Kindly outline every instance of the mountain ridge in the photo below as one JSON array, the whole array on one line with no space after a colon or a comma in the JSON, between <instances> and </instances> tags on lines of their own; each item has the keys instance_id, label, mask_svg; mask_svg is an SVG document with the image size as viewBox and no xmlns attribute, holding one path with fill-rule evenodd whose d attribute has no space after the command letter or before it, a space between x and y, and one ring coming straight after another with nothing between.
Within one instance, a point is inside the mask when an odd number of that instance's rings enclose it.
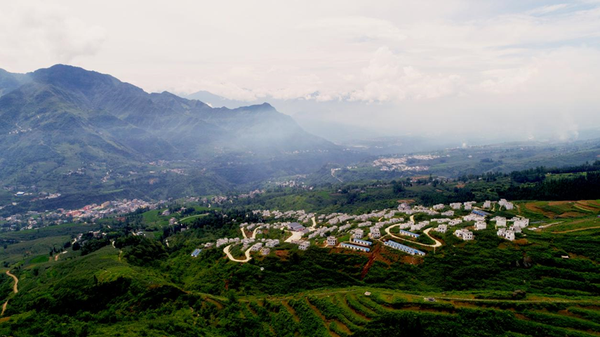
<instances>
[{"instance_id":1,"label":"mountain ridge","mask_svg":"<svg viewBox=\"0 0 600 337\"><path fill-rule=\"evenodd\" d=\"M168 92L148 93L142 89L106 74L66 65L57 65L25 74L3 73L0 101L0 117L4 122L0 127L0 181L4 186L39 185L52 191L65 191L64 186L53 185L50 181L61 181L66 187L72 183L86 189L101 186L100 178L118 170L120 176L127 176L129 172L154 172L148 168L149 163L161 161L177 162L189 172L210 172L228 175L223 180L237 183L258 182L246 173L243 180L229 175L238 174L250 163L257 166L259 162L278 163L263 179L278 175L316 170L330 159L320 154L332 151L341 153L341 149L327 140L307 133L291 117L281 113L268 103L233 109L212 107L198 100L189 100ZM286 158L304 153L306 158ZM119 179L114 178L114 187L119 187ZM84 173L74 178L75 171Z\"/></svg>"}]
</instances>

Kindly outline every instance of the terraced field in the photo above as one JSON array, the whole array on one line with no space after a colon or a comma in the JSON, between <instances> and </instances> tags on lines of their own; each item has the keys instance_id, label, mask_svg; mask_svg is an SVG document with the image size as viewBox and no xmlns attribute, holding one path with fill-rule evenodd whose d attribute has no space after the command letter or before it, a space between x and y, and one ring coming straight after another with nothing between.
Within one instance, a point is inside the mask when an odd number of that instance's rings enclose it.
<instances>
[{"instance_id":1,"label":"terraced field","mask_svg":"<svg viewBox=\"0 0 600 337\"><path fill-rule=\"evenodd\" d=\"M423 331L425 336L474 336L499 334L509 336L600 336L600 303L597 299L575 300L564 300L557 298L538 298L534 297L523 300L500 300L478 299L471 295L435 296L427 295L405 294L382 289L374 289L367 297L365 288L342 289L317 291L294 296L261 298L244 298L240 299L245 317L262 322L263 328L279 336L351 336L377 336L388 331L409 332L413 329ZM227 307L227 300L222 299L218 306Z\"/></svg>"}]
</instances>

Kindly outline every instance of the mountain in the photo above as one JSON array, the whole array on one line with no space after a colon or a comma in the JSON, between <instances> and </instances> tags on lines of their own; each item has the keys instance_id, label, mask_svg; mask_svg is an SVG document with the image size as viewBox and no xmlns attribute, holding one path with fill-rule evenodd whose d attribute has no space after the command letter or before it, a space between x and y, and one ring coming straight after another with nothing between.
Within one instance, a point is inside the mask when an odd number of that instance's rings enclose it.
<instances>
[{"instance_id":1,"label":"mountain","mask_svg":"<svg viewBox=\"0 0 600 337\"><path fill-rule=\"evenodd\" d=\"M277 175L298 174L317 169L337 154L343 154L340 148L326 140L306 132L289 116L280 113L268 103L232 109L211 107L201 101L186 99L167 92L151 93L107 75L67 65L57 65L25 74L0 73L0 117L3 122L0 126L0 179L5 187L33 186L54 191L69 191L68 186L93 190L92 186L98 188L112 181L112 188L119 187L129 179L130 183L139 181L140 172L157 172L147 166L160 162L163 170L181 169L187 172L181 176L197 176L194 172L200 172L211 185L220 182L206 192L230 188L234 185L254 182ZM252 167L262 174L241 174L245 168L252 173ZM161 179L147 178L155 183ZM221 177L210 176L211 172Z\"/></svg>"},{"instance_id":2,"label":"mountain","mask_svg":"<svg viewBox=\"0 0 600 337\"><path fill-rule=\"evenodd\" d=\"M11 73L3 69L0 69L0 96L3 96L3 94L12 90L16 88L29 81L29 76L23 74L19 74Z\"/></svg>"}]
</instances>

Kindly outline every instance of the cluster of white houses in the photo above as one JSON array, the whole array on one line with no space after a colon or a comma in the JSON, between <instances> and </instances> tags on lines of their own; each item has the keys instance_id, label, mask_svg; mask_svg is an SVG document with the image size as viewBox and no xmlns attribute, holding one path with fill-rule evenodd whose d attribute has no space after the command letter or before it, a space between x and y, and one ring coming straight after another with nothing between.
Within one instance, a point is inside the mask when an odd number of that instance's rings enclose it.
<instances>
[{"instance_id":1,"label":"cluster of white houses","mask_svg":"<svg viewBox=\"0 0 600 337\"><path fill-rule=\"evenodd\" d=\"M309 248L313 240L323 239L326 246L369 252L372 242L364 239L378 240L382 235L382 229L395 224L399 224L399 234L416 239L421 235L416 232L437 223L434 231L441 233L447 233L450 228L466 222L474 222L473 231L487 230L489 225L485 220L491 214L475 207L475 201L461 203L439 204L429 208L418 205L412 207L405 203L400 204L396 210L389 209L357 215L351 215L342 213L320 214L308 213L303 210L282 212L264 210L254 212L268 218L291 220L297 222L284 222L249 224L245 223L240 225L240 229L249 231L258 229L269 230L274 229L285 230L295 233L292 241L287 241L298 245L299 250L305 250ZM251 251L259 252L263 255L268 255L271 249L279 244L279 240L272 240L247 238L244 231L244 239L236 238L221 238L216 241L216 247L231 244L243 244L243 249L250 247ZM515 239L515 233L520 233L522 228L529 226L529 220L521 217L515 217L511 219L497 216L490 220L494 221L498 236L511 241ZM405 245L389 240L383 243L388 247L400 250L413 255L424 255L425 253ZM401 214L413 215L411 214L422 213L435 217L428 220L416 222L410 221L404 222ZM474 235L472 231L466 228L458 228L452 233L457 237L466 241L474 240ZM494 202L507 209L511 209L515 205L503 199L495 202L487 201L483 203L483 208L492 209ZM453 219L455 211L467 210L471 213ZM349 242L339 242L338 238L349 233L350 237ZM302 224L309 222L310 226ZM210 243L204 246L209 248ZM506 228L510 222L510 227Z\"/></svg>"}]
</instances>

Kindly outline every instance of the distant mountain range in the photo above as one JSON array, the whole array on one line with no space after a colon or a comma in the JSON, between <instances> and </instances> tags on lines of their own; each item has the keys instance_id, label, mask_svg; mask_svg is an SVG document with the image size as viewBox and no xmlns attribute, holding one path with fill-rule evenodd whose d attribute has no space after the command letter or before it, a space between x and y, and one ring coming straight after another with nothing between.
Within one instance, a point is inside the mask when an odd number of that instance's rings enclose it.
<instances>
[{"instance_id":1,"label":"distant mountain range","mask_svg":"<svg viewBox=\"0 0 600 337\"><path fill-rule=\"evenodd\" d=\"M290 116L280 113L268 103L232 109L212 107L198 100L186 99L167 92L148 93L133 85L122 82L112 76L65 65L57 65L25 74L13 74L0 69L0 180L4 186L45 186L60 190L83 179L86 185L97 185L96 179L106 173L106 180L130 171L138 171L149 163L160 162L195 163L189 170L213 171L218 173L218 168L224 166L248 165L259 162L273 163L286 158L293 162L303 162L296 167L266 169L266 174L259 174L257 178L262 179L275 175L295 174L317 169L335 154L342 154L342 149L328 141L304 131ZM246 174L244 180L237 177L224 177L224 181L232 184L245 183L256 180ZM58 181L63 187L50 183Z\"/></svg>"},{"instance_id":2,"label":"distant mountain range","mask_svg":"<svg viewBox=\"0 0 600 337\"><path fill-rule=\"evenodd\" d=\"M67 65L56 65L25 74L14 74L0 69L0 196L0 213L9 215L22 210L80 206L87 203L127 198L162 199L174 197L200 196L240 192L263 187L267 183L298 181L309 184L334 183L367 180L387 180L411 175L410 171L383 172L372 166L376 156L438 149L443 146L424 137L379 137L355 142L347 140L344 147L305 131L291 116L279 112L268 103L231 108L214 106L224 102L207 93L195 95L207 99L210 105L196 99L183 98L168 92L151 93L107 75ZM466 147L450 152L441 151L437 162L426 163L434 173L444 176L454 176L467 172L478 174L486 171L521 169L536 165L550 165L576 164L598 158L597 142L579 142L560 144L548 143L525 156L523 148L535 145L528 141L518 146L500 146L500 152L483 147L470 149ZM360 130L323 122L319 132L325 135L337 133L355 136ZM294 105L308 111L312 110L310 105Z\"/></svg>"}]
</instances>

